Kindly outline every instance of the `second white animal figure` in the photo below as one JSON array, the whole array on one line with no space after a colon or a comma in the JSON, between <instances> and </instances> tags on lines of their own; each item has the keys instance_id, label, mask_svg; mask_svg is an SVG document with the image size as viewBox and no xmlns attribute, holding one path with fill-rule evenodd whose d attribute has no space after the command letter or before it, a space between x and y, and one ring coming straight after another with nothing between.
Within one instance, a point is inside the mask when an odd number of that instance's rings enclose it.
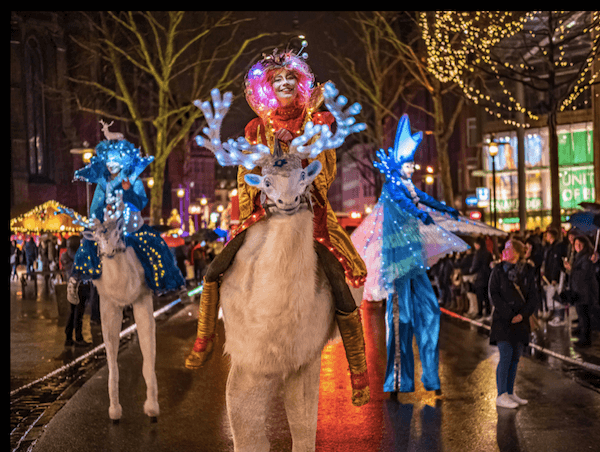
<instances>
[{"instance_id":1,"label":"second white animal figure","mask_svg":"<svg viewBox=\"0 0 600 452\"><path fill-rule=\"evenodd\" d=\"M100 313L102 321L102 333L106 350L108 371L109 416L116 424L122 416L122 408L119 402L119 370L117 361L124 308L132 304L143 360L142 372L146 385L146 400L144 404L144 411L154 422L159 414L157 379L155 372L156 346L152 291L146 284L144 270L133 248L126 246L123 237L124 219L122 213L124 207L122 199L118 204L118 214L102 222L97 221L86 224L90 229L83 232L84 239L96 242L102 265L102 274L100 278L93 280L100 298Z\"/></svg>"}]
</instances>

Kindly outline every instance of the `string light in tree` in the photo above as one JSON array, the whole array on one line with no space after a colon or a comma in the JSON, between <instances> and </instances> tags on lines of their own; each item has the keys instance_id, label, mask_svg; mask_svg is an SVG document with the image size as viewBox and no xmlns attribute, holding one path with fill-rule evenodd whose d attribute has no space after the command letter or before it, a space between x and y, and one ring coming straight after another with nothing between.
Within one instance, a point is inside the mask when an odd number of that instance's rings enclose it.
<instances>
[{"instance_id":1,"label":"string light in tree","mask_svg":"<svg viewBox=\"0 0 600 452\"><path fill-rule=\"evenodd\" d=\"M427 51L427 70L443 83L456 83L468 99L484 108L486 112L500 120L517 127L529 127L529 124L503 118L505 112L519 112L524 114L531 120L538 121L539 117L521 105L511 93L501 76L501 72L510 71L519 75L536 69L525 61L513 64L507 61L498 62L493 58L492 51L502 40L523 32L532 43L543 38L536 35L534 27L524 28L528 24L535 24L541 12L535 11L524 13L507 11L436 11L420 13L420 22ZM574 33L589 33L593 30L598 31L598 11L593 11L591 24L582 31L573 25L576 23L570 15L557 16L560 20L554 30L553 44L558 48L558 58L553 62L558 69L566 69L575 65L573 61L569 61L567 47ZM598 73L589 75L598 47L598 37L592 44L592 49L580 76L571 93L561 105L561 111L572 103L583 91L591 86L598 78ZM497 100L491 95L469 83L477 68L485 68L486 72L493 75L505 97L504 101ZM547 57L547 49L538 45L541 54Z\"/></svg>"}]
</instances>

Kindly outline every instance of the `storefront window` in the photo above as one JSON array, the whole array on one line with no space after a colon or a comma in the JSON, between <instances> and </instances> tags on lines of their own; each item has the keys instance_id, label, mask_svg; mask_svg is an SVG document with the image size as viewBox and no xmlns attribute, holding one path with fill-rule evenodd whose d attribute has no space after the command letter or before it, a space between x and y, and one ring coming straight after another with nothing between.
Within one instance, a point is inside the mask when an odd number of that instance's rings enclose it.
<instances>
[{"instance_id":1,"label":"storefront window","mask_svg":"<svg viewBox=\"0 0 600 452\"><path fill-rule=\"evenodd\" d=\"M579 208L580 202L591 202L595 201L594 180L592 122L558 127L559 153L559 165L561 209L566 213ZM526 130L524 138L524 143L526 170L526 209L528 213L527 228L544 227L550 224L551 196L551 184L549 166L549 144L547 128ZM499 143L495 164L496 176L496 206L499 217L498 226L506 230L513 230L518 227L518 183L517 179L518 153L516 132L508 132L494 135L494 141ZM491 194L493 190L492 171L492 159L489 155L488 147L484 146L486 169L486 185ZM484 137L489 144L491 136ZM491 212L491 206L487 209L488 217Z\"/></svg>"}]
</instances>

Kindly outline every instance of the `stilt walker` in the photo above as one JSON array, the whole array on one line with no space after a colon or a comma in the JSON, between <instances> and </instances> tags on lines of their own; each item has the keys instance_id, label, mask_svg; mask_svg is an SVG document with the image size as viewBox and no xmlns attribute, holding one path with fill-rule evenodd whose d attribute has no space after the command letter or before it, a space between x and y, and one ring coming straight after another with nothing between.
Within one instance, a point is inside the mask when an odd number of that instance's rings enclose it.
<instances>
[{"instance_id":1,"label":"stilt walker","mask_svg":"<svg viewBox=\"0 0 600 452\"><path fill-rule=\"evenodd\" d=\"M362 289L355 298L352 289L361 289L366 275L365 264L353 245L349 237L339 224L327 197L328 190L336 175L336 149L326 149L313 159L303 159L303 168L316 159L322 164L322 170L313 182L311 201L314 214L314 229L315 249L331 285L336 307L336 318L348 359L353 390L352 400L355 405L363 405L369 400L368 377L365 357L362 323L356 301L362 299ZM246 77L246 99L257 115L245 128L245 139L252 145L263 144L273 151L278 147L285 157L292 140L302 135L307 124L331 126L335 120L331 112L317 111L323 102L323 85L315 85L314 76L305 60L308 55L289 51L279 53L276 48L271 55L266 55L251 68ZM203 293L200 302L197 337L194 346L185 363L187 368L198 368L205 362L212 350L215 337L215 325L219 301L219 279L230 266L243 243L248 228L268 215L266 199L257 188L248 184L245 178L248 174L261 174L261 167L249 169L239 165L238 176L238 189L240 216L240 224L229 243L210 265L205 276Z\"/></svg>"},{"instance_id":2,"label":"stilt walker","mask_svg":"<svg viewBox=\"0 0 600 452\"><path fill-rule=\"evenodd\" d=\"M148 202L143 183L139 176L148 165L153 161L154 157L150 156L145 157L134 145L120 136L121 139L105 139L96 146L95 154L89 164L75 172L74 180L96 183L96 187L90 208L90 221L97 225L106 220L105 215L112 215L117 212L116 205L121 200L125 203L123 236L126 246L133 248L144 269L146 282L149 288L159 295L174 291L185 290L185 280L175 263L173 256L164 240L154 228L144 223L141 212ZM68 285L68 297L76 301L76 287L79 281L98 279L103 273L96 242L89 240L83 240L76 254L73 273ZM105 124L105 133L108 138L111 134Z\"/></svg>"},{"instance_id":3,"label":"stilt walker","mask_svg":"<svg viewBox=\"0 0 600 452\"><path fill-rule=\"evenodd\" d=\"M412 134L408 117L404 115L399 122L393 148L386 153L381 149L377 154L379 160L373 163L386 177L379 200L372 212L354 232L351 237L354 244L366 263L368 271L364 292L364 300L386 300L386 325L387 365L384 386L384 392L411 392L415 390L414 377L413 334L416 338L423 370L422 381L426 390L440 390L440 380L438 372L438 344L440 313L439 304L426 272L440 257L453 252L461 252L470 248L464 241L434 223L426 208L430 208L457 218L458 212L415 187L411 179L414 169L414 158L415 152L422 139L422 132Z\"/></svg>"}]
</instances>

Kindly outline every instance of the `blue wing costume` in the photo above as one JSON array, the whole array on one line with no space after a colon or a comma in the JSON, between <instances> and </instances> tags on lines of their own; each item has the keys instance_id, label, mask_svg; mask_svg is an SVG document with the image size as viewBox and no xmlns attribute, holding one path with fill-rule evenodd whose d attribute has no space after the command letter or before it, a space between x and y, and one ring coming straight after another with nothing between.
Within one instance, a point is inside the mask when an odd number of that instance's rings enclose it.
<instances>
[{"instance_id":1,"label":"blue wing costume","mask_svg":"<svg viewBox=\"0 0 600 452\"><path fill-rule=\"evenodd\" d=\"M175 262L173 255L165 242L157 231L143 222L141 212L148 202L142 180L138 177L149 164L153 161L153 157L143 157L133 144L125 140L104 140L97 145L95 155L87 166L75 172L75 179L97 184L90 208L90 217L104 222L104 210L107 205L116 202L116 191L122 191L125 208L123 215L125 221L124 228L124 240L126 245L133 248L144 270L147 286L158 295L185 287L185 280ZM98 279L102 273L102 267L95 242L83 239L75 257L73 276L81 280ZM106 165L108 161L118 162L122 168L118 175L113 179ZM131 183L131 187L125 191L122 184L125 178Z\"/></svg>"},{"instance_id":2,"label":"blue wing costume","mask_svg":"<svg viewBox=\"0 0 600 452\"><path fill-rule=\"evenodd\" d=\"M431 266L445 254L466 251L470 247L460 238L436 224L428 213L428 208L456 218L459 212L415 187L411 180L402 173L402 164L414 161L414 154L422 139L422 131L412 135L408 116L404 115L399 122L393 148L386 153L381 149L374 164L386 177L379 200L371 213L352 234L351 239L367 266L368 273L364 288L364 299L369 300L386 300L386 326L387 364L384 388L386 392L414 392L414 359L411 339L416 336L423 372L422 381L427 391L441 388L438 370L438 345L440 308L426 271Z\"/></svg>"}]
</instances>

